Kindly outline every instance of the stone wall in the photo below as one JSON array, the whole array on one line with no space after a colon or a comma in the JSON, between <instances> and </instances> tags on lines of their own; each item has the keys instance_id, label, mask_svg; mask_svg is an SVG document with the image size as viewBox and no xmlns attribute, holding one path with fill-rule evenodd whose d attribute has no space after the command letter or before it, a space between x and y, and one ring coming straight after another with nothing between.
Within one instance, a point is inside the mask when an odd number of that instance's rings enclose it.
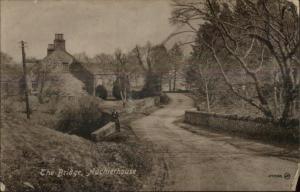
<instances>
[{"instance_id":1,"label":"stone wall","mask_svg":"<svg viewBox=\"0 0 300 192\"><path fill-rule=\"evenodd\" d=\"M120 111L119 110L120 116L121 117L126 117L126 114L143 111L153 107L159 105L160 102L159 97L148 97L150 98L138 99L140 100L135 100L128 106L124 109ZM114 122L110 122L105 125L106 126L101 127L95 131L91 133L91 139L97 142L105 140L105 138L110 136L117 132Z\"/></svg>"},{"instance_id":2,"label":"stone wall","mask_svg":"<svg viewBox=\"0 0 300 192\"><path fill-rule=\"evenodd\" d=\"M96 141L101 141L105 139L107 137L115 133L116 133L117 129L116 131L115 123L114 122L110 122L106 124L106 125L91 133L91 138L92 140L98 142Z\"/></svg>"},{"instance_id":3,"label":"stone wall","mask_svg":"<svg viewBox=\"0 0 300 192\"><path fill-rule=\"evenodd\" d=\"M295 120L290 124L294 125L288 128L276 126L268 120L264 118L240 117L242 116L233 115L217 114L195 111L185 111L185 122L194 125L198 125L205 128L212 129L217 129L222 130L240 135L243 135L251 137L266 139L275 139L280 141L298 143L300 138L299 137L299 120Z\"/></svg>"}]
</instances>

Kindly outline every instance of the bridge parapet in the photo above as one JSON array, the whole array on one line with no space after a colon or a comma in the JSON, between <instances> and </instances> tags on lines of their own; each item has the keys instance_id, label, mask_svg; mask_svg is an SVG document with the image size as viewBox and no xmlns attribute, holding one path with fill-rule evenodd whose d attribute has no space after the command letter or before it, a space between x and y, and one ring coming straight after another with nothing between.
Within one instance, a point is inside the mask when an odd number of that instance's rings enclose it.
<instances>
[{"instance_id":1,"label":"bridge parapet","mask_svg":"<svg viewBox=\"0 0 300 192\"><path fill-rule=\"evenodd\" d=\"M184 121L190 124L199 126L204 128L221 130L239 135L243 135L248 137L259 138L265 140L272 140L274 139L282 142L293 143L298 143L300 138L299 137L300 129L299 124L299 120L291 120L291 127L280 127L275 125L267 119L260 117L256 118L252 117L244 117L236 115L210 113L198 111L191 111L185 111L185 117Z\"/></svg>"}]
</instances>

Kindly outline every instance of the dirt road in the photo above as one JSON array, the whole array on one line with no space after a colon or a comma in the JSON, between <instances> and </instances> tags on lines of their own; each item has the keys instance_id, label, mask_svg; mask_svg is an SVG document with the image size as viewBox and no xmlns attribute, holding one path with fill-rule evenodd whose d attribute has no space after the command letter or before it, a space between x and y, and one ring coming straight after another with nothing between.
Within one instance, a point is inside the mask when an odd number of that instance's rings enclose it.
<instances>
[{"instance_id":1,"label":"dirt road","mask_svg":"<svg viewBox=\"0 0 300 192\"><path fill-rule=\"evenodd\" d=\"M145 190L165 190L172 191L176 190L180 191L185 190L225 190L229 191L236 190L242 191L247 190L254 190L258 191L265 190L275 190L284 191L291 190L291 184L297 168L297 160L284 159L282 149L268 145L258 143L243 139L237 139L218 134L196 134L189 131L174 123L177 119L183 115L185 110L193 108L193 103L190 98L182 94L173 93L169 95L173 101L170 104L146 117L134 121L131 125L137 136L154 144L155 152L161 159L163 167L159 168L164 171L163 175L157 176L156 180L160 179L162 181L156 181L150 186L145 186Z\"/></svg>"}]
</instances>

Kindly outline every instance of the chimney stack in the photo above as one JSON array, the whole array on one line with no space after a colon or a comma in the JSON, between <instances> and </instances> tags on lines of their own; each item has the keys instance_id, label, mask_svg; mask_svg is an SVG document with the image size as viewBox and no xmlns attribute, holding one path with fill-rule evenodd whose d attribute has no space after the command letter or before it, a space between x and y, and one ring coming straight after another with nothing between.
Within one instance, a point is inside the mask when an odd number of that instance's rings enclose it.
<instances>
[{"instance_id":1,"label":"chimney stack","mask_svg":"<svg viewBox=\"0 0 300 192\"><path fill-rule=\"evenodd\" d=\"M61 50L65 51L65 40L63 38L63 34L57 34L59 33L55 34L54 45L54 49L57 50Z\"/></svg>"},{"instance_id":2,"label":"chimney stack","mask_svg":"<svg viewBox=\"0 0 300 192\"><path fill-rule=\"evenodd\" d=\"M47 55L50 55L54 50L54 44L48 44L47 53Z\"/></svg>"}]
</instances>

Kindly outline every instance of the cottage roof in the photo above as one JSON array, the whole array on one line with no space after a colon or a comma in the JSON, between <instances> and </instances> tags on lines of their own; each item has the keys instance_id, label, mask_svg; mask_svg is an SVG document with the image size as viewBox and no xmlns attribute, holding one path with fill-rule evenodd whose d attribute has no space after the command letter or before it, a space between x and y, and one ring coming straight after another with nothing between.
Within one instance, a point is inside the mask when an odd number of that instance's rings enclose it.
<instances>
[{"instance_id":1,"label":"cottage roof","mask_svg":"<svg viewBox=\"0 0 300 192\"><path fill-rule=\"evenodd\" d=\"M57 49L59 50L55 50L50 54L48 55L44 58L43 58L41 62L45 64L60 64L65 63L70 64L74 62L75 60L75 58L70 54L66 51L62 50Z\"/></svg>"}]
</instances>

